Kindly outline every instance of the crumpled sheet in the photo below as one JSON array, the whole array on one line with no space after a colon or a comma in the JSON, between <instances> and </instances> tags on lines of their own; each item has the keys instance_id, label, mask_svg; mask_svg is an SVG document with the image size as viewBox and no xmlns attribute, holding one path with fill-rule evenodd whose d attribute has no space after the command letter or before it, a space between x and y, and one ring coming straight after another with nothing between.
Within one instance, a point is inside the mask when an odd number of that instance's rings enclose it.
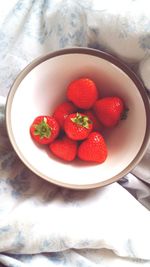
<instances>
[{"instance_id":1,"label":"crumpled sheet","mask_svg":"<svg viewBox=\"0 0 150 267\"><path fill-rule=\"evenodd\" d=\"M1 266L21 267L26 266L46 267L53 266L84 266L89 267L100 266L104 267L115 266L150 266L150 165L150 148L140 163L132 172L118 182L102 188L85 191L70 190L61 188L51 184L38 177L29 171L18 158L11 146L6 133L4 112L6 97L12 83L17 75L32 59L45 53L66 47L79 46L90 47L103 50L118 57L132 68L142 80L148 92L150 91L150 12L148 0L105 1L45 0L5 0L5 3L0 3L0 126L0 262Z\"/></svg>"}]
</instances>

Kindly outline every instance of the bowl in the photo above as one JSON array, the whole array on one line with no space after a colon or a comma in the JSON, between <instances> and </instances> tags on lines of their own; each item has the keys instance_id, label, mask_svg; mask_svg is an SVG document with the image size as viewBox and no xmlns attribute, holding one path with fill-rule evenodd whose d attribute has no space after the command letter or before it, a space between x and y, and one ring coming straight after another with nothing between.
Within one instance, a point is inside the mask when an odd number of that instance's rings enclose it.
<instances>
[{"instance_id":1,"label":"bowl","mask_svg":"<svg viewBox=\"0 0 150 267\"><path fill-rule=\"evenodd\" d=\"M142 158L148 145L150 133L150 108L146 91L142 83L130 68L113 56L98 50L85 48L69 48L53 52L36 59L30 64L20 73L12 86L7 99L6 110L6 123L9 138L14 149L20 158L30 170L42 178L50 182L64 187L76 189L89 189L104 186L116 181L131 171ZM108 156L105 162L101 164L91 164L77 160L71 163L68 163L58 160L45 149L41 149L32 140L29 132L29 128L35 117L41 115L52 114L56 105L64 101L67 87L70 82L81 77L87 77L95 81L102 97L116 95L122 98L129 110L127 119L119 123L110 133L104 132L108 148Z\"/></svg>"}]
</instances>

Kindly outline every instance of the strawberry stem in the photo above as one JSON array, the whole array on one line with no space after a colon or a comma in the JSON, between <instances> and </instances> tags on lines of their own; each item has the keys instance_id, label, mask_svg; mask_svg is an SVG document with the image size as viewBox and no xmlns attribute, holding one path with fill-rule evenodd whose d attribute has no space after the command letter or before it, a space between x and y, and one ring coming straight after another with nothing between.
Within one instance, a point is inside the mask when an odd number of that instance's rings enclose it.
<instances>
[{"instance_id":1,"label":"strawberry stem","mask_svg":"<svg viewBox=\"0 0 150 267\"><path fill-rule=\"evenodd\" d=\"M35 131L34 130L34 135L39 135L42 140L44 137L49 138L51 134L51 129L47 123L47 119L45 116L44 119L40 122L42 123L36 124L34 125Z\"/></svg>"},{"instance_id":2,"label":"strawberry stem","mask_svg":"<svg viewBox=\"0 0 150 267\"><path fill-rule=\"evenodd\" d=\"M76 113L76 117L75 118L71 118L71 121L88 129L89 128L89 124L92 123L89 119L88 116L84 115L86 116L82 116L80 113Z\"/></svg>"}]
</instances>

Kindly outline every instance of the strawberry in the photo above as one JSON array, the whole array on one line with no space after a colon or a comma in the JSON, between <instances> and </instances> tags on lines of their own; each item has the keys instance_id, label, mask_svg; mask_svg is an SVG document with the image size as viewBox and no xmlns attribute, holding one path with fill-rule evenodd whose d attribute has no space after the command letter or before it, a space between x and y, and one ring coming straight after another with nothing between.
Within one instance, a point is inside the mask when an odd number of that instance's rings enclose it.
<instances>
[{"instance_id":1,"label":"strawberry","mask_svg":"<svg viewBox=\"0 0 150 267\"><path fill-rule=\"evenodd\" d=\"M92 123L86 115L79 113L75 113L68 115L66 119L64 124L64 128L65 132L70 139L75 140L82 140L88 137L89 133L91 132L93 127Z\"/></svg>"},{"instance_id":2,"label":"strawberry","mask_svg":"<svg viewBox=\"0 0 150 267\"><path fill-rule=\"evenodd\" d=\"M64 122L66 118L68 115L77 111L77 109L72 103L68 102L64 102L62 103L56 107L55 112L54 110L53 116L57 121L59 124L62 129L64 125Z\"/></svg>"},{"instance_id":3,"label":"strawberry","mask_svg":"<svg viewBox=\"0 0 150 267\"><path fill-rule=\"evenodd\" d=\"M49 147L52 153L59 158L66 161L73 161L75 159L77 152L77 141L75 141L70 139L66 136L65 135L62 139L58 139L51 143Z\"/></svg>"},{"instance_id":4,"label":"strawberry","mask_svg":"<svg viewBox=\"0 0 150 267\"><path fill-rule=\"evenodd\" d=\"M115 96L113 97L107 97L97 100L94 105L94 110L96 115L99 120L104 126L111 127L117 125L121 118L124 111L124 104L121 98Z\"/></svg>"},{"instance_id":5,"label":"strawberry","mask_svg":"<svg viewBox=\"0 0 150 267\"><path fill-rule=\"evenodd\" d=\"M97 118L93 113L91 110L86 110L88 111L84 111L84 114L88 116L88 118L92 121L93 125L93 131L101 131L102 127L101 123L100 122Z\"/></svg>"},{"instance_id":6,"label":"strawberry","mask_svg":"<svg viewBox=\"0 0 150 267\"><path fill-rule=\"evenodd\" d=\"M75 80L69 84L68 88L67 89L67 98L75 104L78 108L87 109L91 108L94 104L95 102L98 98L98 91L94 82L91 80L87 78L80 78L82 79Z\"/></svg>"},{"instance_id":7,"label":"strawberry","mask_svg":"<svg viewBox=\"0 0 150 267\"><path fill-rule=\"evenodd\" d=\"M81 160L93 162L101 163L105 161L107 157L107 149L105 141L101 134L98 132L93 132L89 134L88 138L81 143L78 149L78 156Z\"/></svg>"},{"instance_id":8,"label":"strawberry","mask_svg":"<svg viewBox=\"0 0 150 267\"><path fill-rule=\"evenodd\" d=\"M55 118L48 116L40 116L36 117L30 127L30 133L32 137L37 143L42 144L47 144L55 140L59 133L59 125L55 119Z\"/></svg>"}]
</instances>

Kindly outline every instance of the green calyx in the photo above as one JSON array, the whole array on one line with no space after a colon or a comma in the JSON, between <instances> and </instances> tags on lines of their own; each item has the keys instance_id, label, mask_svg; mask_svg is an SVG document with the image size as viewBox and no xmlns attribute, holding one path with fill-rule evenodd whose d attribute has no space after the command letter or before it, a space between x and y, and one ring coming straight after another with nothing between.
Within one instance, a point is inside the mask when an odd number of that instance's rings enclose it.
<instances>
[{"instance_id":1,"label":"green calyx","mask_svg":"<svg viewBox=\"0 0 150 267\"><path fill-rule=\"evenodd\" d=\"M121 115L121 120L123 120L127 119L128 114L129 110L130 109L126 108Z\"/></svg>"},{"instance_id":2,"label":"green calyx","mask_svg":"<svg viewBox=\"0 0 150 267\"><path fill-rule=\"evenodd\" d=\"M45 137L48 138L50 137L51 133L51 129L47 123L47 119L45 116L44 119L40 122L42 123L36 124L34 125L35 131L34 130L34 135L39 135L41 139Z\"/></svg>"},{"instance_id":3,"label":"green calyx","mask_svg":"<svg viewBox=\"0 0 150 267\"><path fill-rule=\"evenodd\" d=\"M81 126L83 126L83 127L88 129L89 128L89 124L93 123L89 120L88 116L84 115L83 117L81 114L77 113L75 118L71 118L71 121Z\"/></svg>"}]
</instances>

